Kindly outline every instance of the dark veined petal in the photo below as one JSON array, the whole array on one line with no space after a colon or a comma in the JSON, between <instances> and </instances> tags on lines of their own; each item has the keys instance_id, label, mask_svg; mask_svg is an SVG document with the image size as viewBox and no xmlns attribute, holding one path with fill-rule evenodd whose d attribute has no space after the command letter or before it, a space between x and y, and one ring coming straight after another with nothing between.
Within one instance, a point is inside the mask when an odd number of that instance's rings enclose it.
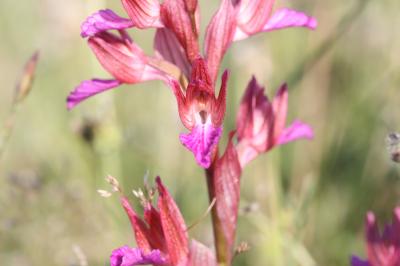
<instances>
[{"instance_id":1,"label":"dark veined petal","mask_svg":"<svg viewBox=\"0 0 400 266\"><path fill-rule=\"evenodd\" d=\"M237 18L237 31L241 31L245 35L250 35L260 31L266 23L270 17L271 13L275 0L241 0L234 6L238 9Z\"/></svg>"},{"instance_id":2,"label":"dark veined petal","mask_svg":"<svg viewBox=\"0 0 400 266\"><path fill-rule=\"evenodd\" d=\"M189 253L189 249L188 236L185 223L181 213L174 200L169 193L165 187L162 183L160 178L156 177L156 182L159 195L158 202L158 207L160 214L162 227L163 227L164 234L169 256L170 263L173 265L186 265L188 259Z\"/></svg>"},{"instance_id":3,"label":"dark veined petal","mask_svg":"<svg viewBox=\"0 0 400 266\"><path fill-rule=\"evenodd\" d=\"M184 74L188 78L191 70L191 66L186 56L185 51L173 32L166 28L157 29L154 41L154 48L156 52L160 56L165 60L170 62L177 66Z\"/></svg>"},{"instance_id":4,"label":"dark veined petal","mask_svg":"<svg viewBox=\"0 0 400 266\"><path fill-rule=\"evenodd\" d=\"M212 85L212 81L210 77L209 70L207 67L206 62L203 58L199 57L198 57L193 61L192 66L192 70L190 78L191 83L192 82L196 82L200 81L206 85L205 88L208 93L213 94L214 94L214 89Z\"/></svg>"},{"instance_id":5,"label":"dark veined petal","mask_svg":"<svg viewBox=\"0 0 400 266\"><path fill-rule=\"evenodd\" d=\"M109 9L100 10L87 18L81 25L81 36L84 37L93 36L101 32L109 30L120 30L129 28L134 26L133 22L129 19L123 18L119 16Z\"/></svg>"},{"instance_id":6,"label":"dark veined petal","mask_svg":"<svg viewBox=\"0 0 400 266\"><path fill-rule=\"evenodd\" d=\"M264 90L253 77L248 86L241 102L237 117L237 123L238 141L237 149L241 166L243 167L261 153L266 152L276 146L290 142L301 138L312 139L314 135L312 128L308 125L297 120L290 126L285 128L288 100L288 93L286 84L282 85L278 91L272 103L268 99L264 94Z\"/></svg>"},{"instance_id":7,"label":"dark veined petal","mask_svg":"<svg viewBox=\"0 0 400 266\"><path fill-rule=\"evenodd\" d=\"M205 55L209 72L213 83L214 83L218 74L219 67L224 55L226 51L230 45L232 43L236 26L235 17L235 10L232 4L231 0L222 0L220 7L214 15L212 19L207 27L205 39Z\"/></svg>"},{"instance_id":8,"label":"dark veined petal","mask_svg":"<svg viewBox=\"0 0 400 266\"><path fill-rule=\"evenodd\" d=\"M242 98L238 112L236 121L237 125L237 131L240 149L239 156L241 159L243 154L247 154L245 159L246 163L254 158L248 157L251 153L253 155L266 151L271 144L274 119L274 114L272 104L264 93L264 89L253 76L250 81ZM243 151L249 149L255 152Z\"/></svg>"},{"instance_id":9,"label":"dark veined petal","mask_svg":"<svg viewBox=\"0 0 400 266\"><path fill-rule=\"evenodd\" d=\"M122 3L127 13L133 22L134 26L142 29L152 27L162 27L163 25L160 19L160 5L159 0L122 0Z\"/></svg>"},{"instance_id":10,"label":"dark veined petal","mask_svg":"<svg viewBox=\"0 0 400 266\"><path fill-rule=\"evenodd\" d=\"M127 246L123 246L119 248L114 250L113 251L110 257L110 266L125 266L146 265L150 264L157 265L166 265L167 262L165 258L163 258L159 250L153 250L148 253L146 253L139 248L131 248Z\"/></svg>"},{"instance_id":11,"label":"dark veined petal","mask_svg":"<svg viewBox=\"0 0 400 266\"><path fill-rule=\"evenodd\" d=\"M140 47L126 38L117 36L108 32L104 32L89 38L89 45L104 68L118 80L124 83L128 83L132 84L150 80L154 80L158 79L166 81L168 77L166 73L156 68L149 64L149 58L144 53Z\"/></svg>"},{"instance_id":12,"label":"dark veined petal","mask_svg":"<svg viewBox=\"0 0 400 266\"><path fill-rule=\"evenodd\" d=\"M184 49L187 57L190 62L199 56L199 52L197 30L195 25L191 22L194 21L189 13L188 13L183 0L165 0L161 7L161 17L164 24L167 28L174 32L177 38Z\"/></svg>"},{"instance_id":13,"label":"dark veined petal","mask_svg":"<svg viewBox=\"0 0 400 266\"><path fill-rule=\"evenodd\" d=\"M109 80L95 79L90 80L86 80L82 82L71 92L67 98L67 108L70 110L78 104L84 100L99 93L118 87L122 83L117 80Z\"/></svg>"},{"instance_id":14,"label":"dark veined petal","mask_svg":"<svg viewBox=\"0 0 400 266\"><path fill-rule=\"evenodd\" d=\"M187 134L181 134L180 139L181 143L194 154L196 161L201 167L206 168L210 167L211 163L212 152L218 143L222 133L222 126L214 127L210 120L205 123L196 123L191 132Z\"/></svg>"}]
</instances>

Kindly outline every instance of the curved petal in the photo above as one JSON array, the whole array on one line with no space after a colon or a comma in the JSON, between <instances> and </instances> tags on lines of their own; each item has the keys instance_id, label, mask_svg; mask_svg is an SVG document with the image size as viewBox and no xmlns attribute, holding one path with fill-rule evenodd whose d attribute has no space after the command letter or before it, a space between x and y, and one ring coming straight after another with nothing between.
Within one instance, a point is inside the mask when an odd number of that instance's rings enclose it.
<instances>
[{"instance_id":1,"label":"curved petal","mask_svg":"<svg viewBox=\"0 0 400 266\"><path fill-rule=\"evenodd\" d=\"M235 11L233 6L231 0L222 0L219 10L215 13L212 19L207 27L205 39L205 54L208 68L211 78L214 83L218 74L219 66L221 62L226 51L232 42L234 35L236 26L235 19Z\"/></svg>"},{"instance_id":2,"label":"curved petal","mask_svg":"<svg viewBox=\"0 0 400 266\"><path fill-rule=\"evenodd\" d=\"M159 0L122 0L122 3L127 13L133 22L135 26L141 29L152 27L162 27L163 25L160 19L160 5Z\"/></svg>"},{"instance_id":3,"label":"curved petal","mask_svg":"<svg viewBox=\"0 0 400 266\"><path fill-rule=\"evenodd\" d=\"M96 34L108 30L120 30L129 28L134 26L133 22L129 19L123 18L119 16L109 9L100 10L87 18L81 25L81 36L84 37L94 36Z\"/></svg>"},{"instance_id":4,"label":"curved petal","mask_svg":"<svg viewBox=\"0 0 400 266\"><path fill-rule=\"evenodd\" d=\"M291 9L284 8L276 11L268 21L263 28L262 31L270 31L275 30L292 27L304 27L314 30L317 26L317 21L314 17L306 15L305 13Z\"/></svg>"},{"instance_id":5,"label":"curved petal","mask_svg":"<svg viewBox=\"0 0 400 266\"><path fill-rule=\"evenodd\" d=\"M117 80L109 80L95 79L90 80L86 80L82 82L71 92L67 98L67 109L71 110L73 108L82 101L90 97L107 90L112 89L121 85L121 82Z\"/></svg>"},{"instance_id":6,"label":"curved petal","mask_svg":"<svg viewBox=\"0 0 400 266\"><path fill-rule=\"evenodd\" d=\"M156 265L165 265L167 261L162 256L160 250L152 250L150 253L146 254L139 248L131 248L127 246L123 246L114 250L110 257L110 266L123 266L146 265L151 264Z\"/></svg>"},{"instance_id":7,"label":"curved petal","mask_svg":"<svg viewBox=\"0 0 400 266\"><path fill-rule=\"evenodd\" d=\"M168 29L164 28L160 28L162 29L157 29L154 41L154 46L155 50L163 59L168 61L179 67L186 77L188 78L191 70L191 66L185 54L185 50L179 42L174 33Z\"/></svg>"},{"instance_id":8,"label":"curved petal","mask_svg":"<svg viewBox=\"0 0 400 266\"><path fill-rule=\"evenodd\" d=\"M235 31L234 37L234 41L237 41L245 39L253 35L261 32L265 32L287 28L294 27L303 27L308 28L314 30L317 26L317 21L313 16L309 16L302 12L287 8L283 8L278 10L268 19L264 25L258 25L258 28L251 27L252 31L249 31L250 28L244 29L242 25L242 27L238 26Z\"/></svg>"},{"instance_id":9,"label":"curved petal","mask_svg":"<svg viewBox=\"0 0 400 266\"><path fill-rule=\"evenodd\" d=\"M214 253L207 247L201 243L195 240L191 240L190 251L190 258L187 266L217 266L217 264Z\"/></svg>"},{"instance_id":10,"label":"curved petal","mask_svg":"<svg viewBox=\"0 0 400 266\"><path fill-rule=\"evenodd\" d=\"M197 162L201 167L206 168L210 167L211 163L211 154L214 148L217 144L221 136L222 130L222 126L218 127L213 126L209 120L206 124L199 123L195 126L189 134L180 134L180 140L183 145L193 153Z\"/></svg>"},{"instance_id":11,"label":"curved petal","mask_svg":"<svg viewBox=\"0 0 400 266\"><path fill-rule=\"evenodd\" d=\"M295 120L290 126L284 129L279 138L277 144L280 145L285 144L289 142L294 141L298 139L313 139L314 135L312 128L307 124L303 123L299 120Z\"/></svg>"},{"instance_id":12,"label":"curved petal","mask_svg":"<svg viewBox=\"0 0 400 266\"><path fill-rule=\"evenodd\" d=\"M188 235L184 219L180 211L174 200L166 188L161 181L160 177L156 178L157 189L159 194L158 203L158 207L160 215L162 227L164 232L165 240L167 247L168 251L169 259L172 265L179 265L185 266L188 259L189 253Z\"/></svg>"},{"instance_id":13,"label":"curved petal","mask_svg":"<svg viewBox=\"0 0 400 266\"><path fill-rule=\"evenodd\" d=\"M191 15L187 12L185 4L182 0L178 1L174 0L165 0L161 6L161 17L163 22L166 27L175 33L175 35L184 49L187 57L189 61L193 61L194 59L198 57L199 53L198 38L196 26L192 24L195 21L191 19Z\"/></svg>"},{"instance_id":14,"label":"curved petal","mask_svg":"<svg viewBox=\"0 0 400 266\"><path fill-rule=\"evenodd\" d=\"M151 65L150 62L150 57L146 56L143 51L138 45L122 36L121 37L107 32L102 32L102 33L89 38L88 43L90 47L103 67L120 82L132 84L152 80L161 80L165 81L168 79L166 73Z\"/></svg>"}]
</instances>

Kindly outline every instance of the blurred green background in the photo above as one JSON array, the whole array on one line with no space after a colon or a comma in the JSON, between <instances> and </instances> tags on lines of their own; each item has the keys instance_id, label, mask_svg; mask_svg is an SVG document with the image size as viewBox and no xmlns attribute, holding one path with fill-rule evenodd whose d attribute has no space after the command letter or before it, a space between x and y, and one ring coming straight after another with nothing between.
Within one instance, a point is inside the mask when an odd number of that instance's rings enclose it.
<instances>
[{"instance_id":1,"label":"blurred green background","mask_svg":"<svg viewBox=\"0 0 400 266\"><path fill-rule=\"evenodd\" d=\"M130 191L142 187L144 176L148 170L150 177L160 175L176 199L189 226L207 209L208 201L203 171L195 164L193 157L179 142L178 133L185 131L178 118L175 100L170 90L159 82L127 86L93 97L68 113L65 106L66 95L82 80L94 77L105 78L109 77L96 60L84 40L80 38L80 24L88 15L101 8L111 8L121 15L126 16L119 1L81 0L28 0L22 1L0 0L0 85L0 123L7 120L16 82L24 63L36 48L41 52L35 83L32 92L19 108L11 137L0 160L0 265L83 265L86 259L88 265L107 265L111 250L124 244L135 245L129 223L116 197L101 198L95 190L109 188L103 178L108 174L117 177L126 192L136 204ZM393 207L400 203L400 167L390 160L385 141L387 134L400 129L399 95L400 83L400 4L398 0L370 1L366 0L354 1L281 0L276 5L297 8L315 16L319 22L317 30L292 29L259 35L233 45L224 60L223 67L230 69L227 115L225 121L225 133L234 128L236 111L242 94L253 73L271 96L283 81L289 82L289 121L298 118L312 125L315 131L315 140L292 143L259 157L245 169L242 178L242 196L237 242L249 242L251 250L236 257L234 265L270 265L274 266L301 265L347 265L351 254L365 256L363 229L366 210L373 210L381 222L390 220ZM190 231L191 236L209 245L213 240L208 216ZM153 30L144 31L130 30L134 39L151 55ZM219 1L200 0L203 32ZM227 142L224 135L221 147Z\"/></svg>"}]
</instances>

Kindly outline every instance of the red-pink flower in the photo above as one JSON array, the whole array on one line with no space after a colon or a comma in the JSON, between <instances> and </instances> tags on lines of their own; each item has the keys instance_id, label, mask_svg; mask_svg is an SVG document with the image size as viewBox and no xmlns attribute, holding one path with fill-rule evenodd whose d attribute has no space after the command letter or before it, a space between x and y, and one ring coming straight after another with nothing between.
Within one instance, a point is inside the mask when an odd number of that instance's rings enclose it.
<instances>
[{"instance_id":1,"label":"red-pink flower","mask_svg":"<svg viewBox=\"0 0 400 266\"><path fill-rule=\"evenodd\" d=\"M217 98L204 61L201 57L194 61L193 66L192 75L188 86L184 94L177 82L173 88L177 100L180 118L185 127L191 131L189 134L181 134L180 139L183 145L193 152L197 162L206 169L210 166L212 153L214 148L218 142L222 132L222 123L224 118L226 106L226 86L228 74L225 72L222 77L221 88Z\"/></svg>"},{"instance_id":2,"label":"red-pink flower","mask_svg":"<svg viewBox=\"0 0 400 266\"><path fill-rule=\"evenodd\" d=\"M198 242L193 240L190 244L186 226L183 218L175 202L161 181L158 176L156 180L158 195L158 199L157 210L149 200L142 202L144 209L144 219L140 218L133 209L125 196L121 196L121 202L130 220L134 233L138 247L134 248L123 246L113 251L110 260L111 266L122 266L145 265L149 264L156 265L185 266L190 266L217 265L214 256L210 250Z\"/></svg>"},{"instance_id":3,"label":"red-pink flower","mask_svg":"<svg viewBox=\"0 0 400 266\"><path fill-rule=\"evenodd\" d=\"M275 146L280 145L299 139L304 138L309 139L313 138L313 132L310 126L297 120L288 127L285 128L287 111L288 97L288 93L286 84L281 86L272 102L264 94L264 88L259 85L254 76L249 83L241 102L237 117L237 128L238 142L237 147L240 163L242 167L259 155L271 149Z\"/></svg>"},{"instance_id":4,"label":"red-pink flower","mask_svg":"<svg viewBox=\"0 0 400 266\"><path fill-rule=\"evenodd\" d=\"M368 212L366 218L366 226L365 230L366 234L367 260L363 260L355 256L352 257L351 262L353 266L400 266L400 207L396 207L394 211L392 224L387 224L381 234L379 230L375 215L371 212Z\"/></svg>"}]
</instances>

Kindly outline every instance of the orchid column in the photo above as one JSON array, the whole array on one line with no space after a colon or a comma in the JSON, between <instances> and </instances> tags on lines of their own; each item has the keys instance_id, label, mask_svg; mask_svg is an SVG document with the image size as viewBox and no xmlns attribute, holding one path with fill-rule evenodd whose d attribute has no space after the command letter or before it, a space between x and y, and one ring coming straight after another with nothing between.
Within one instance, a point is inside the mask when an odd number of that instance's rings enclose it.
<instances>
[{"instance_id":1,"label":"orchid column","mask_svg":"<svg viewBox=\"0 0 400 266\"><path fill-rule=\"evenodd\" d=\"M110 10L101 10L88 18L82 25L81 37L88 38L89 45L102 65L112 75L112 79L95 79L83 81L67 98L67 108L71 109L84 100L98 93L115 88L122 84L133 84L151 80L161 80L170 88L176 97L180 119L189 132L180 134L179 138L182 144L192 153L198 165L205 169L210 201L217 200L212 211L212 216L217 262L221 265L230 265L233 255L240 189L240 177L243 167L252 159L276 146L300 138L312 138L312 129L299 121L285 129L287 105L287 89L285 84L281 87L272 103L263 95L263 90L254 77L250 82L241 104L237 120L237 133L231 131L229 144L221 157L218 151L218 144L223 132L223 124L226 108L226 98L228 82L228 71L222 74L220 87L217 94L216 85L220 71L220 64L225 53L232 43L246 38L258 33L291 27L304 27L312 29L316 28L316 20L300 12L285 8L272 12L275 0L222 0L219 8L208 25L205 35L204 54L202 55L199 42L199 5L197 0L165 0L162 4L157 0L121 0L129 18L122 18ZM140 47L134 43L127 32L128 28L144 29L155 28L154 47L155 52L153 56L146 55ZM110 31L116 30L117 34Z\"/></svg>"}]
</instances>

